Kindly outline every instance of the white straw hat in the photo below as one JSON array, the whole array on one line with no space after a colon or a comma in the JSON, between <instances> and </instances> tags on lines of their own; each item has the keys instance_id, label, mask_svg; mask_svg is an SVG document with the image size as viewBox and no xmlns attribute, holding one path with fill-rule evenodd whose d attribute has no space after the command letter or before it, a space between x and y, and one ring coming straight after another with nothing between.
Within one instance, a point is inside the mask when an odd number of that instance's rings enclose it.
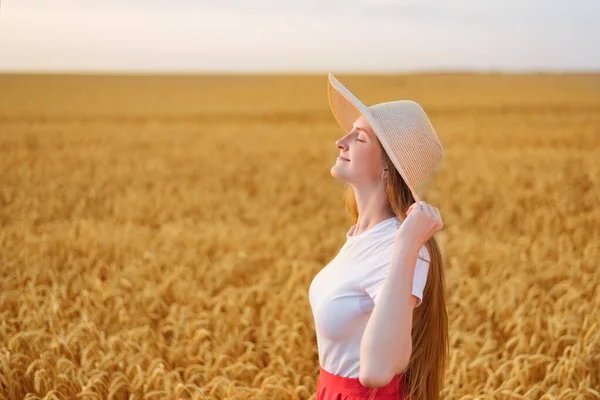
<instances>
[{"instance_id":1,"label":"white straw hat","mask_svg":"<svg viewBox=\"0 0 600 400\"><path fill-rule=\"evenodd\" d=\"M354 122L361 114L366 118L377 136L387 154L406 183L411 190L416 202L421 201L416 191L441 164L443 160L443 149L442 144L425 112L419 104L410 100L401 100L381 103L368 107L360 101L329 72L328 87L327 91L330 106L334 116L341 128L347 133L351 130Z\"/></svg>"}]
</instances>

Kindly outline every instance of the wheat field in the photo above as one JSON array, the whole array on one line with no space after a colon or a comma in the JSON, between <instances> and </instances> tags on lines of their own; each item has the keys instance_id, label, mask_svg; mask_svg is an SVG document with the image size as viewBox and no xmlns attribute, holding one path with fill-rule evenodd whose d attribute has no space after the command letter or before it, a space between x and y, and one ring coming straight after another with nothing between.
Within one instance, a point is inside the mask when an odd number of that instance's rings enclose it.
<instances>
[{"instance_id":1,"label":"wheat field","mask_svg":"<svg viewBox=\"0 0 600 400\"><path fill-rule=\"evenodd\" d=\"M307 294L310 281L342 245L351 222L343 204L343 185L328 173L338 152L334 142L342 133L328 109L325 74L308 76L170 76L0 75L0 399L313 399L319 372L315 332ZM600 75L508 75L428 74L373 76L335 76L367 104L406 98L419 102L427 112L446 150L444 165L428 182L423 199L440 209L445 226L437 235L446 267L450 339L450 357L443 399L600 399Z\"/></svg>"}]
</instances>

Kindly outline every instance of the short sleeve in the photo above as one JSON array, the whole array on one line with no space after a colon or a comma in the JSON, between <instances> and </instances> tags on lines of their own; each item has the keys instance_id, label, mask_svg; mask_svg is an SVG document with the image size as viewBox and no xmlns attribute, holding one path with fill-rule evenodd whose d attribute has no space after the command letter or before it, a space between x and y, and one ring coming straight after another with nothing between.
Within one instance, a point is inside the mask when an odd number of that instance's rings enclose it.
<instances>
[{"instance_id":1,"label":"short sleeve","mask_svg":"<svg viewBox=\"0 0 600 400\"><path fill-rule=\"evenodd\" d=\"M420 250L417 259L414 272L412 294L418 298L415 307L418 307L422 302L424 289L427 279L430 262L429 254L425 245L423 245ZM376 304L378 295L386 277L390 262L389 262L376 269L365 279L362 286L365 292L372 298L374 303Z\"/></svg>"}]
</instances>

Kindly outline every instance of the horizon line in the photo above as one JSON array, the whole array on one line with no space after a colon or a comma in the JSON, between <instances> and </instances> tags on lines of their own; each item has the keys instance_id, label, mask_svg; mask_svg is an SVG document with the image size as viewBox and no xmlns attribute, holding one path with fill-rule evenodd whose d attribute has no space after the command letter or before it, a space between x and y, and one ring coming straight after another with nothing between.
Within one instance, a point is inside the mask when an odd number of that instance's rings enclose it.
<instances>
[{"instance_id":1,"label":"horizon line","mask_svg":"<svg viewBox=\"0 0 600 400\"><path fill-rule=\"evenodd\" d=\"M420 68L422 69L390 70L339 70L335 69L319 70L225 70L172 69L168 70L124 69L0 69L0 75L222 75L226 76L233 75L278 75L282 76L293 75L300 75L311 76L332 73L342 75L457 75L461 74L482 75L591 75L600 74L600 69L585 69L581 68L555 69L551 68L545 69L529 69L525 68L515 69L455 69L434 69Z\"/></svg>"}]
</instances>

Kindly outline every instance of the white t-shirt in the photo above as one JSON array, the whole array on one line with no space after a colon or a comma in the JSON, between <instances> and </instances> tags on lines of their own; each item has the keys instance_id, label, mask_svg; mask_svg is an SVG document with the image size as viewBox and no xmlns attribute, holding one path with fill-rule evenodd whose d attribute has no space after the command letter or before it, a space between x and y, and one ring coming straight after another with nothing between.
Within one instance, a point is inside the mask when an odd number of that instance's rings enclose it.
<instances>
[{"instance_id":1,"label":"white t-shirt","mask_svg":"<svg viewBox=\"0 0 600 400\"><path fill-rule=\"evenodd\" d=\"M327 371L338 376L355 378L359 376L360 343L369 317L377 300L378 294L383 284L392 255L395 234L401 223L398 217L392 217L377 224L359 235L350 236L356 225L352 226L346 234L346 242L332 260L314 276L309 288L309 299L315 325L320 365ZM417 306L421 304L430 263L418 258L415 267L412 294L418 297ZM429 254L424 244L419 251L419 256L429 261Z\"/></svg>"}]
</instances>

